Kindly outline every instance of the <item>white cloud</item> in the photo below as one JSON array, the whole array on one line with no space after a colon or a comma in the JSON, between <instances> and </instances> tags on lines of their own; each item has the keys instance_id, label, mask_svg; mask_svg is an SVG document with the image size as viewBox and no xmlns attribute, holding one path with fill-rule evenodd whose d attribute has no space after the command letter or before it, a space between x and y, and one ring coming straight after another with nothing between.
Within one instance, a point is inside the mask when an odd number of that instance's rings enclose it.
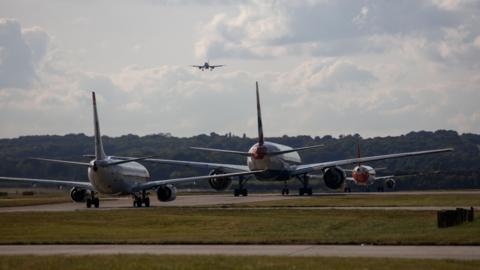
<instances>
[{"instance_id":1,"label":"white cloud","mask_svg":"<svg viewBox=\"0 0 480 270\"><path fill-rule=\"evenodd\" d=\"M44 58L48 41L48 37L44 31L39 28L34 28L23 31L18 21L11 19L0 19L0 80L0 88L29 88L35 79L35 65Z\"/></svg>"}]
</instances>

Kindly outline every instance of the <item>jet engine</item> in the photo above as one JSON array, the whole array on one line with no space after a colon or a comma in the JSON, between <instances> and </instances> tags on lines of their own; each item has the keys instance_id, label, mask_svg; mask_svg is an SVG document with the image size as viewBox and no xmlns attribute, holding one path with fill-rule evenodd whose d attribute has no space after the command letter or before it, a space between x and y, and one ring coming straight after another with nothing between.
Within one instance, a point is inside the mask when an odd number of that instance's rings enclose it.
<instances>
[{"instance_id":1,"label":"jet engine","mask_svg":"<svg viewBox=\"0 0 480 270\"><path fill-rule=\"evenodd\" d=\"M222 191L226 189L231 186L232 180L232 179L228 177L220 177L218 178L213 178L208 181L210 186L217 191ZM224 174L224 172L219 170L213 170L208 174L211 175Z\"/></svg>"},{"instance_id":2,"label":"jet engine","mask_svg":"<svg viewBox=\"0 0 480 270\"><path fill-rule=\"evenodd\" d=\"M345 181L346 177L346 175L344 171L340 168L336 167L331 167L333 168L328 168L324 171L323 178L326 186L331 189L338 189L342 187Z\"/></svg>"},{"instance_id":3,"label":"jet engine","mask_svg":"<svg viewBox=\"0 0 480 270\"><path fill-rule=\"evenodd\" d=\"M385 180L385 186L389 189L395 189L396 182L395 181L393 178L388 178L390 179Z\"/></svg>"},{"instance_id":4,"label":"jet engine","mask_svg":"<svg viewBox=\"0 0 480 270\"><path fill-rule=\"evenodd\" d=\"M80 189L73 187L70 192L71 199L75 202L85 202L86 198L90 196L87 190L85 189Z\"/></svg>"},{"instance_id":5,"label":"jet engine","mask_svg":"<svg viewBox=\"0 0 480 270\"><path fill-rule=\"evenodd\" d=\"M172 185L168 184L166 185L160 186L157 190L157 197L159 201L165 202L172 201L176 199L176 187Z\"/></svg>"}]
</instances>

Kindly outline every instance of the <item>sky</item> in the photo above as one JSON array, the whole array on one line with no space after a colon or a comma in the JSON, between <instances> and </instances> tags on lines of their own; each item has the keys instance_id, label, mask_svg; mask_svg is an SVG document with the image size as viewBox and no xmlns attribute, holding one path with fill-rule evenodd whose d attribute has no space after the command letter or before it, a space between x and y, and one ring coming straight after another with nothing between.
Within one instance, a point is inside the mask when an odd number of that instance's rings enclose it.
<instances>
[{"instance_id":1,"label":"sky","mask_svg":"<svg viewBox=\"0 0 480 270\"><path fill-rule=\"evenodd\" d=\"M96 92L102 134L110 136L132 134L143 135L165 133L183 137L216 132L256 137L255 81L259 82L265 136L300 135L322 136L358 133L364 137L398 135L421 130L451 129L463 133L480 133L480 1L458 0L379 1L367 0L310 0L300 1L278 0L182 0L98 1L48 0L42 1L0 0L0 139L29 135L60 135L72 133L93 134L91 91ZM206 62L227 65L213 71L203 71L190 67Z\"/></svg>"}]
</instances>

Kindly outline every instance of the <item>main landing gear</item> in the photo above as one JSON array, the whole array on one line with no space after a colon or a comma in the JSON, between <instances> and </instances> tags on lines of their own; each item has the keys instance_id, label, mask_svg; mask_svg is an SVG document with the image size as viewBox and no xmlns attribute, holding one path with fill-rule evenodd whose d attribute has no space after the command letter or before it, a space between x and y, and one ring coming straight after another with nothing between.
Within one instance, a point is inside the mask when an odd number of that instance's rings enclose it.
<instances>
[{"instance_id":1,"label":"main landing gear","mask_svg":"<svg viewBox=\"0 0 480 270\"><path fill-rule=\"evenodd\" d=\"M297 176L297 177L301 183L302 183L303 187L299 189L299 196L304 196L306 193L309 197L310 196L313 194L312 189L309 185L309 176L305 174L306 175L301 176Z\"/></svg>"},{"instance_id":2,"label":"main landing gear","mask_svg":"<svg viewBox=\"0 0 480 270\"><path fill-rule=\"evenodd\" d=\"M289 195L289 189L287 185L287 183L285 180L284 184L284 188L282 190L282 195Z\"/></svg>"},{"instance_id":3,"label":"main landing gear","mask_svg":"<svg viewBox=\"0 0 480 270\"><path fill-rule=\"evenodd\" d=\"M238 188L234 189L234 196L237 197L240 195L244 196L248 196L248 190L244 187L248 179L245 179L242 175L241 177L240 175L239 180Z\"/></svg>"},{"instance_id":4,"label":"main landing gear","mask_svg":"<svg viewBox=\"0 0 480 270\"><path fill-rule=\"evenodd\" d=\"M99 198L97 197L95 197L95 192L93 191L91 191L90 197L86 199L86 206L87 208L91 208L92 204L95 208L99 208Z\"/></svg>"},{"instance_id":5,"label":"main landing gear","mask_svg":"<svg viewBox=\"0 0 480 270\"><path fill-rule=\"evenodd\" d=\"M136 194L133 194L133 207L142 207L142 203L145 207L150 207L150 200L145 190L143 190L140 195L140 196Z\"/></svg>"}]
</instances>

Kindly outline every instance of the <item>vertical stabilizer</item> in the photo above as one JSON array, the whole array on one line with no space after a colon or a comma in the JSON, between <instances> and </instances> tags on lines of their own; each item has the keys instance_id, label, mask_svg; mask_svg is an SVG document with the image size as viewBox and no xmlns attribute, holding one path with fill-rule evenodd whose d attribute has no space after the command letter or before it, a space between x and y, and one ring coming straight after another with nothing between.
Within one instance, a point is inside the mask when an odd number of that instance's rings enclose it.
<instances>
[{"instance_id":1,"label":"vertical stabilizer","mask_svg":"<svg viewBox=\"0 0 480 270\"><path fill-rule=\"evenodd\" d=\"M99 125L96 102L95 92L92 92L93 107L94 121L94 127L95 147L95 159L98 160L104 160L106 155L105 154L103 147Z\"/></svg>"},{"instance_id":2,"label":"vertical stabilizer","mask_svg":"<svg viewBox=\"0 0 480 270\"><path fill-rule=\"evenodd\" d=\"M356 156L357 158L361 158L360 142L361 141L357 140L356 149ZM356 164L359 166L362 164L359 162Z\"/></svg>"},{"instance_id":3,"label":"vertical stabilizer","mask_svg":"<svg viewBox=\"0 0 480 270\"><path fill-rule=\"evenodd\" d=\"M258 133L258 141L259 145L263 145L264 143L263 125L262 124L261 109L260 104L259 91L258 82L256 82L256 92L257 110L257 115Z\"/></svg>"}]
</instances>

